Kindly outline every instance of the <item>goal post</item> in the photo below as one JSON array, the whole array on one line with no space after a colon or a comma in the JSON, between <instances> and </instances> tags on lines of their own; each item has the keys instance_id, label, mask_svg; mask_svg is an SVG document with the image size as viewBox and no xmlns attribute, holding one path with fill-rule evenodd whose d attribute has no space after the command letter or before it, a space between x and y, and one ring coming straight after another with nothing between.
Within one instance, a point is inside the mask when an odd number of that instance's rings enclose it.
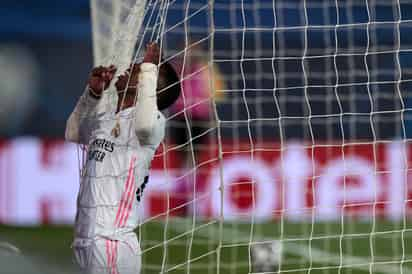
<instances>
[{"instance_id":1,"label":"goal post","mask_svg":"<svg viewBox=\"0 0 412 274\"><path fill-rule=\"evenodd\" d=\"M163 60L171 63L179 73L182 95L176 104L165 113L167 120L166 138L157 152L151 168L150 179L141 202L141 225L138 232L143 256L143 273L184 273L188 274L235 273L412 273L410 180L412 121L412 4L403 0L296 0L91 0L94 61L96 65L114 63L121 71L133 60L138 60L147 42L156 41L161 45Z\"/></svg>"}]
</instances>

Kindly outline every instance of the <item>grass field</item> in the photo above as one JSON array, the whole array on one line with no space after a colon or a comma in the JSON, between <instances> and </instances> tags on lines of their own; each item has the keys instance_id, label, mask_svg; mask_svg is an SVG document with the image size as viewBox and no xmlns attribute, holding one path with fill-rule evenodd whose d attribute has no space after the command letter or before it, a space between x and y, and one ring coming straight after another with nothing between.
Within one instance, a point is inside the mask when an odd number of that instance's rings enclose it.
<instances>
[{"instance_id":1,"label":"grass field","mask_svg":"<svg viewBox=\"0 0 412 274\"><path fill-rule=\"evenodd\" d=\"M373 273L412 273L412 223L398 223L382 221L368 222L343 220L343 223L317 223L313 225L309 223L268 223L251 225L246 223L227 223L220 227L218 221L200 222L193 225L190 219L176 219L169 221L165 230L165 222L155 221L144 224L139 231L143 250L143 274L160 273L163 264L168 273L187 273L198 274L217 273L218 267L221 273L249 273L248 256L249 243L278 239L282 239L284 253L280 273L350 273L354 274ZM72 227L18 227L0 226L0 240L9 242L20 248L23 255L15 256L0 254L0 273L76 273L72 260L71 249Z\"/></svg>"}]
</instances>

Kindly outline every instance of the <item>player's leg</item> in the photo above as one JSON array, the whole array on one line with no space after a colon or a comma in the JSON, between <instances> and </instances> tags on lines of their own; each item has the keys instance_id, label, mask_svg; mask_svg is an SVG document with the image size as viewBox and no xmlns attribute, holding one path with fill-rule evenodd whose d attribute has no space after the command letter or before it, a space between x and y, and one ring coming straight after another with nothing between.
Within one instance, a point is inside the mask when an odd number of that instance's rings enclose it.
<instances>
[{"instance_id":1,"label":"player's leg","mask_svg":"<svg viewBox=\"0 0 412 274\"><path fill-rule=\"evenodd\" d=\"M125 241L117 241L116 260L116 270L117 270L116 274L140 274L141 268L141 252L139 243L137 239L136 235L132 235Z\"/></svg>"},{"instance_id":2,"label":"player's leg","mask_svg":"<svg viewBox=\"0 0 412 274\"><path fill-rule=\"evenodd\" d=\"M89 241L81 239L75 239L72 246L73 252L73 258L77 266L80 270L81 273L88 273L88 269L89 269L92 250L92 241Z\"/></svg>"},{"instance_id":3,"label":"player's leg","mask_svg":"<svg viewBox=\"0 0 412 274\"><path fill-rule=\"evenodd\" d=\"M111 266L109 254L106 246L109 246L108 240L100 238L96 240L85 243L76 239L73 245L74 259L81 271L81 273L88 274L95 274L100 273L105 274L109 274L113 273Z\"/></svg>"},{"instance_id":4,"label":"player's leg","mask_svg":"<svg viewBox=\"0 0 412 274\"><path fill-rule=\"evenodd\" d=\"M75 254L76 260L84 273L91 274L140 274L141 264L141 253L139 244L136 235L134 234L127 237L124 241L105 239L101 238L93 242L93 244L85 248L75 248Z\"/></svg>"}]
</instances>

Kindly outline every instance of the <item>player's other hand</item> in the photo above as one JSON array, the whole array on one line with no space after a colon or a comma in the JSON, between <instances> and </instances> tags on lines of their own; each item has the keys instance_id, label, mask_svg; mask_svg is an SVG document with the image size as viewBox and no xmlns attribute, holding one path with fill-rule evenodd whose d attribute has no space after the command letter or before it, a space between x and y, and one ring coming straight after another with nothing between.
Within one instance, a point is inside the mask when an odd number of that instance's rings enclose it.
<instances>
[{"instance_id":1,"label":"player's other hand","mask_svg":"<svg viewBox=\"0 0 412 274\"><path fill-rule=\"evenodd\" d=\"M114 65L111 65L107 67L101 66L97 67L92 70L90 76L88 80L88 86L90 90L91 88L93 94L92 95L99 97L103 92L105 90L108 88L114 76L117 69Z\"/></svg>"},{"instance_id":2,"label":"player's other hand","mask_svg":"<svg viewBox=\"0 0 412 274\"><path fill-rule=\"evenodd\" d=\"M153 41L153 43L149 43L146 47L146 51L143 62L146 63L152 63L156 65L160 64L159 63L160 55L160 51L159 47L156 42L155 44Z\"/></svg>"}]
</instances>

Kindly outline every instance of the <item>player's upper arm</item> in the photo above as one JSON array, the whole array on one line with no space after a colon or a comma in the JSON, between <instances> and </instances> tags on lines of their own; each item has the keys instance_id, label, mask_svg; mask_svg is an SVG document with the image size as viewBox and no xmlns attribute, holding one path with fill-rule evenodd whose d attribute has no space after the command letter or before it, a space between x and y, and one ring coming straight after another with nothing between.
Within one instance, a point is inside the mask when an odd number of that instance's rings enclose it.
<instances>
[{"instance_id":1,"label":"player's upper arm","mask_svg":"<svg viewBox=\"0 0 412 274\"><path fill-rule=\"evenodd\" d=\"M79 126L79 121L78 116L76 112L72 112L69 117L69 118L66 123L65 133L65 137L66 141L68 141L76 143L80 143Z\"/></svg>"},{"instance_id":2,"label":"player's upper arm","mask_svg":"<svg viewBox=\"0 0 412 274\"><path fill-rule=\"evenodd\" d=\"M165 135L165 119L163 115L160 111L156 111L158 112L152 117L154 120L153 125L149 130L148 128L142 129L139 130L139 127L137 127L136 132L138 138L141 145L144 146L152 146L155 150L157 147L162 141Z\"/></svg>"},{"instance_id":3,"label":"player's upper arm","mask_svg":"<svg viewBox=\"0 0 412 274\"><path fill-rule=\"evenodd\" d=\"M87 144L90 133L95 123L93 122L96 118L98 114L96 110L99 101L90 97L86 92L80 98L77 103L73 111L70 115L68 119L66 124L65 135L65 139L71 142L83 144Z\"/></svg>"},{"instance_id":4,"label":"player's upper arm","mask_svg":"<svg viewBox=\"0 0 412 274\"><path fill-rule=\"evenodd\" d=\"M138 96L136 105L135 122L135 131L140 143L143 145L151 145L155 144L156 139L161 135L163 139L164 131L160 128L164 127L164 118L157 108L156 96L157 80L158 75L157 66L151 63L142 63L140 69L138 87Z\"/></svg>"}]
</instances>

